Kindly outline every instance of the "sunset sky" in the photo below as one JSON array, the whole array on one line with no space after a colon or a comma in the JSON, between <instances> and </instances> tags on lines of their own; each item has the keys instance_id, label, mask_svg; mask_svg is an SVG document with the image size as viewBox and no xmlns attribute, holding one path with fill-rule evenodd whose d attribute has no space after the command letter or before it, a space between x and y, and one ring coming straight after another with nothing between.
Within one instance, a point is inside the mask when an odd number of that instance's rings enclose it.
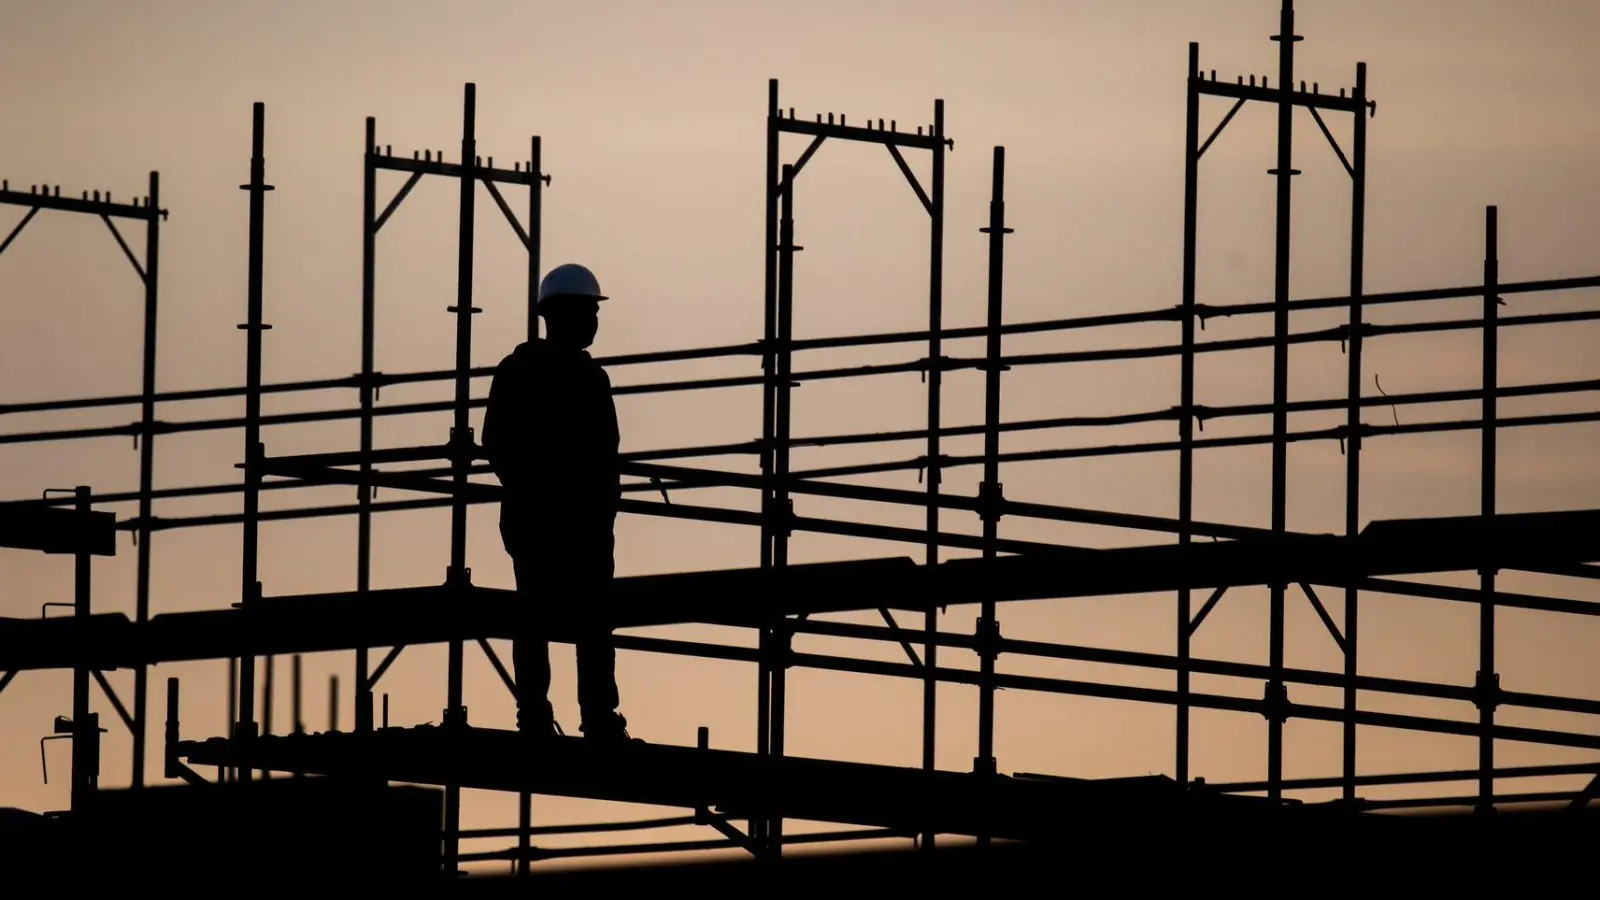
<instances>
[{"instance_id":1,"label":"sunset sky","mask_svg":"<svg viewBox=\"0 0 1600 900\"><path fill-rule=\"evenodd\" d=\"M825 112L926 124L939 97L956 147L947 160L945 323L982 323L991 147L1008 149L1007 321L1174 306L1180 293L1185 59L1191 39L1219 78L1276 73L1277 0L1038 2L712 0L556 2L13 0L0 8L0 177L133 198L157 169L170 219L162 231L159 388L242 384L248 169L251 102L267 104L266 381L349 376L359 369L361 164L364 117L376 116L379 143L459 157L463 83L478 84L478 152L507 164L544 139L544 263L584 262L606 290L597 355L756 340L761 333L763 124L768 77L800 117ZM1365 61L1378 114L1369 121L1366 284L1369 291L1473 284L1481 280L1484 205L1499 204L1503 280L1600 274L1600 118L1591 113L1600 76L1600 8L1587 1L1300 0L1298 75L1333 92ZM0 403L138 391L142 308L138 280L99 221L46 212L0 258ZM809 162L797 189L796 336L923 328L926 324L927 216L884 151L834 141ZM458 185L430 178L415 190L378 238L379 370L442 369L452 363ZM1200 186L1198 300L1213 304L1271 299L1275 110L1252 104L1205 155ZM998 699L999 768L1087 777L1173 773L1170 707L1005 692ZM920 760L920 683L800 670L791 674L791 753L912 766ZM753 747L755 674L747 665L620 653L622 706L637 737L686 745L705 724L719 748ZM1478 436L1465 433L1372 439L1364 453L1363 520L1477 512ZM1362 607L1362 672L1470 685L1477 663L1475 607L1374 595ZM1293 296L1342 295L1348 285L1349 179L1306 112L1296 116ZM1177 361L1016 368L1005 376L1006 419L1163 409L1178 403ZM1173 454L1008 465L1001 473L1008 498L1175 516ZM1600 507L1599 424L1503 433L1499 503L1504 512ZM51 784L40 784L37 741L70 706L70 672L23 673L0 698L0 805L52 810L67 805L67 748L51 745ZM1600 698L1599 623L1508 610L1500 615L1503 687ZM1172 653L1172 595L1031 603L1001 610L1007 636ZM745 440L759 436L759 392L741 389L618 398L625 450ZM498 362L525 334L526 259L493 203L479 192L474 364ZM126 437L68 443L0 445L0 499L80 484L111 492L137 486L138 455ZM155 611L219 608L239 600L238 528L158 532L152 592ZM619 575L755 565L757 535L736 527L624 516L617 525ZM796 436L923 426L923 387L915 374L810 384L795 391ZM354 519L328 519L263 525L261 575L268 596L354 588ZM1480 338L1470 333L1379 338L1368 345L1366 390L1396 393L1478 386ZM1268 524L1270 450L1255 446L1199 456L1195 515L1206 520ZM386 515L376 525L375 587L440 583L449 556L447 511ZM1501 338L1501 383L1595 378L1596 324L1508 330ZM1342 529L1344 461L1337 442L1294 444L1290 456L1289 527L1307 532ZM1192 772L1213 782L1265 776L1265 723L1257 716L1196 712ZM160 438L156 472L163 487L236 481L243 436L237 431ZM0 550L0 616L29 617L71 596L71 559ZM1360 765L1369 772L1465 767L1477 759L1473 739L1364 729ZM1266 591L1232 591L1196 638L1196 656L1265 662ZM409 648L383 681L395 725L438 721L444 705L444 647ZM1203 357L1197 402L1215 405L1271 399L1270 351ZM163 666L151 681L182 675L186 735L219 735L225 726L225 664ZM976 692L952 685L941 691L939 766L964 771L975 753ZM1007 339L1007 353L1176 342L1176 324ZM1346 361L1336 343L1295 349L1290 386L1295 399L1342 396ZM1289 777L1338 772L1338 726L1294 721L1286 728ZM1288 664L1337 670L1338 651L1303 598L1289 598ZM1007 435L1003 450L1171 439L1172 424ZM467 700L475 725L511 727L512 701L480 653L468 649ZM469 560L477 584L512 585L491 507L472 509ZM267 430L272 455L355 448L354 421ZM1006 520L1002 536L1102 546L1166 540L1162 536ZM95 562L96 610L132 612L135 550L123 535L117 558ZM307 727L325 728L327 677L340 675L349 727L351 653L308 657ZM1170 687L1170 674L1003 658L1003 670ZM919 547L801 534L796 561L921 554ZM612 370L615 384L756 372L750 359ZM72 415L0 415L0 433L132 421L137 407ZM447 415L378 420L379 447L444 442ZM796 467L919 456L922 444L796 451ZM797 511L918 527L923 513L801 498ZM948 375L945 424L982 421L981 376ZM106 737L102 784L128 782L128 736L98 697ZM923 347L801 355L796 369L917 359ZM1372 310L1372 321L1476 317L1480 300ZM1600 292L1508 297L1504 315L1595 306ZM577 728L570 646L557 646L553 701L569 733ZM574 801L538 800L540 822L617 817L620 811ZM1370 708L1469 718L1468 705L1372 696ZM464 825L509 825L508 798L469 795ZM347 391L267 399L267 412L354 406ZM1594 396L1503 403L1502 415L1594 408ZM353 490L269 493L267 507L351 502ZM1507 588L1600 600L1572 582L1507 576ZM163 406L164 421L240 414L242 402ZM1502 743L1504 763L1587 759L1572 752ZM1210 322L1204 340L1263 334L1269 319ZM1396 410L1398 421L1475 417L1476 404ZM1506 722L1592 731L1581 717L1506 712ZM900 649L811 639L800 646L896 659ZM159 505L163 517L236 509L230 498ZM384 390L383 404L448 397L440 385ZM1195 688L1260 697L1260 683L1196 678ZM1208 423L1207 437L1269 429L1263 418ZM686 626L658 633L747 642L749 635ZM750 496L705 490L695 500L750 508ZM949 472L948 491L973 494L977 469ZM1337 692L1292 686L1292 699L1337 704ZM974 608L951 608L943 627L970 632ZM915 490L916 472L858 480ZM1296 331L1339 323L1337 313L1296 317ZM1204 133L1228 110L1211 98L1201 104ZM1293 417L1295 429L1342 422L1342 415ZM975 517L948 512L948 528L976 531ZM275 725L288 727L288 691L279 690ZM751 458L716 458L704 463L750 470ZM955 440L945 452L978 453L980 441ZM982 353L970 340L947 346L951 356ZM1328 121L1348 149L1349 116ZM404 180L384 172L380 203ZM25 212L2 209L0 235ZM131 698L131 673L109 676Z\"/></svg>"}]
</instances>

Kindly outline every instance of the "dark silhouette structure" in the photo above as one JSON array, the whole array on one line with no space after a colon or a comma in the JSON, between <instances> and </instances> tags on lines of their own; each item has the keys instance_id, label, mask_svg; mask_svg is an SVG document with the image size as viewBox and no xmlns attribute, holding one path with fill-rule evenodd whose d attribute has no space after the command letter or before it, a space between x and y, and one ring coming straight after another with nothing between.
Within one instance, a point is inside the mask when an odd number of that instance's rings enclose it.
<instances>
[{"instance_id":1,"label":"dark silhouette structure","mask_svg":"<svg viewBox=\"0 0 1600 900\"><path fill-rule=\"evenodd\" d=\"M119 427L7 431L0 444L139 436L139 490L23 500L0 507L0 524L58 507L138 507L114 526L139 536L138 599L133 617L90 609L90 543L35 540L79 560L73 616L0 621L0 689L32 669L74 670L74 820L92 821L100 729L88 727L91 680L135 737L131 795L145 782L145 674L153 664L224 659L237 675L224 736L183 740L176 679L169 682L162 770L199 808L230 787L250 786L267 798L278 784L403 782L441 787L437 825L417 825L446 874L469 862L503 861L528 878L535 860L733 848L770 863L795 844L914 839L925 853L872 864L938 878L948 860L1005 860L1002 841L1032 842L1035 866L1064 846L1091 853L1095 838L1133 834L1182 858L1194 835L1260 835L1259 847L1322 848L1320 834L1368 835L1347 846L1471 848L1463 833L1497 849L1480 857L1510 864L1515 848L1548 847L1551 833L1587 839L1600 772L1600 737L1585 728L1516 726L1496 718L1501 708L1600 716L1600 700L1516 690L1496 672L1496 610L1505 606L1559 616L1600 616L1600 603L1504 590L1495 573L1512 569L1592 582L1600 576L1600 509L1506 515L1495 508L1496 435L1504 429L1600 421L1600 409L1503 411L1520 398L1592 397L1600 379L1501 384L1497 340L1501 328L1575 327L1600 320L1595 304L1537 309L1553 292L1600 287L1600 275L1508 283L1498 279L1498 213L1486 210L1482 280L1449 288L1373 293L1363 283L1366 122L1375 109L1361 64L1350 87L1328 92L1297 79L1293 7L1282 4L1275 77L1218 79L1189 46L1183 280L1175 306L1022 323L1004 318L1005 153L994 147L987 308L982 325L947 325L942 310L945 127L942 103L925 126L794 115L769 83L766 142L764 333L747 343L584 360L538 336L542 170L540 139L509 170L476 153L476 88L466 86L461 153L452 163L433 150L396 158L366 121L361 373L346 378L268 383L262 373L266 113L253 109L245 385L159 393L154 385L157 182L133 205L0 186L0 205L85 213L146 223L145 381L139 394L0 406L4 418L72 409L137 405L139 421ZM552 737L533 746L513 733L472 727L462 699L464 649L472 641L528 711L540 690L539 639L601 646L598 631L695 621L751 629L755 646L617 633L609 647L752 663L759 680L754 752L678 747ZM930 217L929 321L926 331L802 337L793 332L797 176L827 142L883 146ZM443 371L379 372L374 351L376 235L423 176L457 179L460 204L454 367ZM1279 116L1274 297L1261 303L1202 304L1196 277L1198 162L1249 102L1270 104ZM1172 777L1089 780L1003 771L993 739L998 688L1173 706L1177 731ZM923 686L923 765L908 770L797 758L786 753L787 672L797 667L912 680ZM610 385L611 395L759 388L764 402L755 441L621 452L596 416L605 372L717 357L758 361L748 374ZM1366 442L1451 431L1480 435L1479 516L1362 522L1360 455ZM1289 296L1293 114L1309 113L1351 179L1350 282L1341 297ZM1472 605L1480 612L1478 671L1447 683L1374 676L1358 667L1360 608L1396 596ZM1007 369L1145 359L1177 361L1176 405L1106 416L1005 420L1000 383ZM1156 516L1037 503L1003 493L1005 463L1156 453L1174 456L1179 479L1174 515ZM598 510L742 526L760 532L759 562L753 568L611 579ZM999 604L1170 591L1176 599L1173 653L1072 645L1001 634ZM494 369L472 364L474 209L481 186L528 249L528 348ZM149 615L149 543L158 530L242 524L241 594L207 611ZM268 596L256 568L259 523L349 515L358 523L352 592ZM915 376L926 379L926 426L888 432L794 435L792 389L824 379ZM1438 331L1482 335L1482 377L1446 390L1365 394L1364 343ZM271 721L275 656L353 650L354 727L308 734L296 710L287 735ZM449 508L450 564L439 584L377 591L371 587L372 518L383 511ZM514 461L575 452L592 465L608 442L623 481L609 501L549 500L597 517L573 536L541 530ZM1265 526L1212 522L1195 515L1195 459L1203 450L1271 446L1271 513ZM1259 781L1207 784L1190 769L1191 710L1260 716L1269 722L1266 772ZM1343 533L1297 533L1286 526L1288 446L1339 442L1347 451ZM391 728L374 716L373 689L408 645L447 644L447 707L438 726ZM154 437L173 431L242 431L242 482L158 487L150 474ZM1267 588L1271 616L1264 664L1195 657L1190 640L1230 590ZM1457 736L1480 749L1473 769L1363 773L1356 739L1372 727ZM1272 348L1272 402L1207 406L1197 396L1196 362L1203 354ZM467 508L502 502L519 582L516 593L472 584L467 563ZM680 816L578 825L535 825L529 798L538 792L679 808ZM939 683L975 686L979 712L973 762L940 770L934 741ZM1171 343L1007 354L1005 336L1126 327L1171 325ZM920 556L796 566L787 545L797 530L913 544ZM1338 773L1285 778L1283 729L1293 719L1339 724L1343 761ZM1014 656L1076 660L1172 673L1171 688L1005 673L996 661ZM1344 657L1338 672L1292 666L1285 653L1284 610L1303 595ZM360 445L350 452L269 456L263 429L330 420L357 421ZM1295 396L1289 391L1288 356L1297 345L1345 345L1342 396ZM1002 524L1017 517L1141 532L1133 546L1091 549L1003 536ZM1169 422L1173 436L1004 451L1003 433L1107 429ZM454 419L445 443L375 447L376 417L443 411ZM716 830L706 841L536 847L545 836L692 826ZM461 787L518 792L520 816L515 827L461 829ZM798 506L816 497L925 512L922 528L807 515ZM793 447L910 444L915 456L796 469ZM890 642L904 650L904 662L794 650L795 634ZM985 379L983 420L946 424L942 379L978 373ZM353 408L263 414L266 393L353 389ZM811 350L914 347L911 359L869 366L797 367ZM1577 749L1594 757L1555 765L1497 766L1493 751L1503 741ZM261 493L316 485L355 488L349 505L260 508ZM243 418L158 420L156 407L219 397L244 398ZM241 496L238 513L157 517L155 503L201 496ZM1269 336L1201 340L1196 326L1221 317L1271 317ZM382 385L449 383L450 400L378 405ZM1371 701L1396 695L1444 701L1454 713L1388 713ZM1214 437L1196 433L1205 420L1268 418L1271 428ZM850 484L844 476L920 471L917 490ZM734 488L752 497L745 508L692 502L696 489ZM940 628L940 611L953 604L979 608L972 633ZM991 841L991 857L944 854L945 833ZM1339 327L1291 330L1296 313L1347 311ZM1441 412L1406 423L1366 415L1371 408L1403 405ZM940 474L981 466L979 491L953 492ZM1367 310L1404 303L1417 314L1397 325L1367 321ZM1207 137L1199 125L1203 97L1233 101ZM1339 705L1307 703L1290 692L1307 685L1341 689ZM1351 114L1355 135L1347 153L1322 117ZM545 603L545 584L574 595L605 579L604 596ZM105 672L135 673L135 703L124 706ZM573 391L503 388L544 371ZM785 819L849 825L850 831L785 833ZM1472 790L1395 796L1391 786L1473 784ZM494 650L494 639L521 641L515 679ZM1434 809L1476 810L1479 816L1394 819L1394 812ZM1290 428L1292 417L1342 412L1339 426ZM950 454L943 439L982 435L982 453ZM254 831L217 850L246 867ZM616 482L597 469L569 486L597 494ZM940 647L976 654L975 669L940 664ZM380 207L377 176L403 172L404 184ZM1509 791L1509 782L1563 778L1560 789ZM1195 691L1193 675L1228 679L1238 690ZM1472 589L1424 580L1447 573L1477 573ZM785 134L810 138L793 163L782 164ZM904 155L930 153L930 181L917 179ZM527 213L519 217L500 189L527 187ZM882 625L821 618L847 611L876 612ZM1343 592L1343 622L1335 621L1318 591ZM470 414L493 404L480 446ZM1480 403L1480 414L1462 419L1442 404ZM509 839L515 845L463 852L462 843ZM1504 813L1532 803L1556 808L1521 818ZM755 459L747 471L705 461ZM606 684L595 662L583 690ZM726 878L772 879L770 867ZM378 502L376 487L413 495ZM336 802L379 805L372 794ZM1482 312L1448 313L1463 300Z\"/></svg>"},{"instance_id":2,"label":"dark silhouette structure","mask_svg":"<svg viewBox=\"0 0 1600 900\"><path fill-rule=\"evenodd\" d=\"M548 336L523 343L497 367L491 384L484 420L483 450L505 490L500 523L502 540L513 559L518 588L532 603L594 603L607 597L614 572L614 522L621 496L618 422L609 377L587 352L598 329L599 288L587 271L569 264L554 271L544 279L538 314L548 323ZM609 628L601 621L587 627L577 643L578 688L584 735L609 740L627 737L625 720L617 713L618 698ZM550 675L547 641L535 623L515 641L513 661L517 688L519 730L542 737L560 733L547 697ZM582 285L563 283L577 268Z\"/></svg>"}]
</instances>

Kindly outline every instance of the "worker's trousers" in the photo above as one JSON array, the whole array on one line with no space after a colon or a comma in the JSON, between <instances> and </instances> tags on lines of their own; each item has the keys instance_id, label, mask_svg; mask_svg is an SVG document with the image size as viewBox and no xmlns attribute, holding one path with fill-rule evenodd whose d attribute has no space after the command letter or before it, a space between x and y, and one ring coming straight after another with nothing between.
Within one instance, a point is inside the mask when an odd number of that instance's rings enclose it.
<instances>
[{"instance_id":1,"label":"worker's trousers","mask_svg":"<svg viewBox=\"0 0 1600 900\"><path fill-rule=\"evenodd\" d=\"M609 587L611 568L608 551L604 565L572 566L573 561L541 554L539 558L523 555L513 556L518 592L524 602L539 604L570 604L576 607L600 599ZM615 652L609 628L599 624L583 630L576 643L578 700L584 723L602 724L614 714L620 702L615 677ZM551 678L548 640L536 625L525 626L513 642L513 666L517 693L519 730L544 730L554 718L548 695Z\"/></svg>"}]
</instances>

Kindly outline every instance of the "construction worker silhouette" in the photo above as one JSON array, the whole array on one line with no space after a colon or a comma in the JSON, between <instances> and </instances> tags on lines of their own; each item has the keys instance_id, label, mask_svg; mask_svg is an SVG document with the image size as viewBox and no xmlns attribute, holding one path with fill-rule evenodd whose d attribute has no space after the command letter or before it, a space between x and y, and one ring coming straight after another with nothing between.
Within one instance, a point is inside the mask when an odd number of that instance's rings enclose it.
<instances>
[{"instance_id":1,"label":"construction worker silhouette","mask_svg":"<svg viewBox=\"0 0 1600 900\"><path fill-rule=\"evenodd\" d=\"M547 335L521 344L499 364L493 377L483 428L483 447L504 490L499 531L513 561L518 592L527 602L573 604L578 610L607 594L614 571L614 521L620 500L619 429L608 376L586 351L597 333L599 302L605 300L594 275L585 267L570 263L551 270L540 284L538 307ZM602 624L584 628L576 646L578 691L584 737L603 740L629 740L625 720L619 713L611 631ZM518 729L539 737L561 733L547 696L551 674L547 640L535 625L515 639L513 657L518 698Z\"/></svg>"}]
</instances>

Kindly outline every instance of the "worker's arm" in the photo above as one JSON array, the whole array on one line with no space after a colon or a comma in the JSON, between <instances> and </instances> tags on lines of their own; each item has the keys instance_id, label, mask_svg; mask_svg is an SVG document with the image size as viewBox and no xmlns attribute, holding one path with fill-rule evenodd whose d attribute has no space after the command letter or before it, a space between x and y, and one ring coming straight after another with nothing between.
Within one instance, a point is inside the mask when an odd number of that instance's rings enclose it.
<instances>
[{"instance_id":1,"label":"worker's arm","mask_svg":"<svg viewBox=\"0 0 1600 900\"><path fill-rule=\"evenodd\" d=\"M515 430L515 411L509 408L511 395L516 393L514 382L518 374L518 367L512 357L507 357L497 368L492 379L483 424L482 445L491 467L503 486L511 487L513 465L508 464L515 454L514 441L511 432Z\"/></svg>"},{"instance_id":2,"label":"worker's arm","mask_svg":"<svg viewBox=\"0 0 1600 900\"><path fill-rule=\"evenodd\" d=\"M620 432L612 388L608 374L601 368L600 377L603 388L603 400L608 420L611 439L609 443L609 477L612 485L610 513L615 516L619 509L622 496L621 481Z\"/></svg>"}]
</instances>

